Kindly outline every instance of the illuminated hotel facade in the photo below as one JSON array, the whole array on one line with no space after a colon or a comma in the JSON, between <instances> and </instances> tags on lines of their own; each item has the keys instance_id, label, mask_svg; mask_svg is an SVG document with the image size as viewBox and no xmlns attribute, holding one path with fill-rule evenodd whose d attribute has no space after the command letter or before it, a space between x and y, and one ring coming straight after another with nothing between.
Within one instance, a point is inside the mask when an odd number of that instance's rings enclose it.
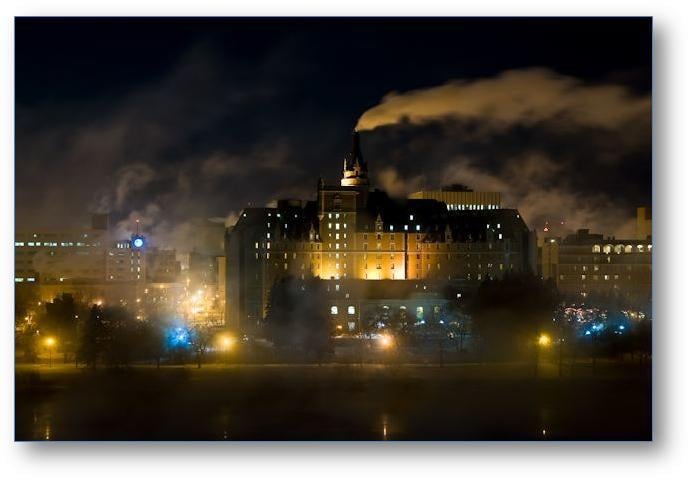
<instances>
[{"instance_id":1,"label":"illuminated hotel facade","mask_svg":"<svg viewBox=\"0 0 689 478\"><path fill-rule=\"evenodd\" d=\"M479 193L447 203L433 197L445 191L416 193L412 199L396 200L379 190L370 190L367 165L361 152L358 133L354 132L352 150L345 155L341 184L330 185L319 179L315 201L280 200L275 208L248 208L242 212L237 223L228 233L226 239L226 324L231 328L246 330L258 325L266 314L270 290L276 280L287 275L303 279L311 275L330 281L327 290L340 293L340 305L333 307L335 320L341 315L360 315L363 281L415 281L414 288L420 290L437 289L438 284L453 284L458 291L475 287L488 277L500 277L508 271L536 271L535 234L527 228L517 210L501 208L499 194L481 197ZM384 288L390 291L389 297L367 297L371 302L380 299L396 300L394 287ZM472 200L478 207L454 207L461 204L469 205Z\"/></svg>"}]
</instances>

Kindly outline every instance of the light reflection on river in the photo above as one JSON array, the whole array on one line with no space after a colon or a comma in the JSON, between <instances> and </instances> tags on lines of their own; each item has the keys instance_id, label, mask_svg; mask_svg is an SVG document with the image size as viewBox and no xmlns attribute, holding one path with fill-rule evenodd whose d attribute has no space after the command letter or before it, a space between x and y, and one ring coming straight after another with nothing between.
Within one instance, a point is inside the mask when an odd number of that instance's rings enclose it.
<instances>
[{"instance_id":1,"label":"light reflection on river","mask_svg":"<svg viewBox=\"0 0 689 478\"><path fill-rule=\"evenodd\" d=\"M137 375L78 377L72 384L40 388L35 381L24 391L17 386L16 409L16 439L21 440L407 440L551 440L574 439L650 439L650 389L643 384L619 386L607 383L465 381L401 379L396 375L373 375L366 380L343 374L333 377L323 372L307 380L292 376L286 378L276 371L265 380L242 376L232 382L225 376L159 376Z\"/></svg>"}]
</instances>

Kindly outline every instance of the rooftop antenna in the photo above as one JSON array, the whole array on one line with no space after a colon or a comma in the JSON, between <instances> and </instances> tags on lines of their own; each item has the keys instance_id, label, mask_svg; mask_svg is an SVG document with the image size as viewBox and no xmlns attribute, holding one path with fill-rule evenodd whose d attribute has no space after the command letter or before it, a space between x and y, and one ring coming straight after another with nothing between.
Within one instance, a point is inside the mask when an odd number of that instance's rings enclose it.
<instances>
[{"instance_id":1,"label":"rooftop antenna","mask_svg":"<svg viewBox=\"0 0 689 478\"><path fill-rule=\"evenodd\" d=\"M136 219L136 235L139 235L139 226L140 220L138 219Z\"/></svg>"}]
</instances>

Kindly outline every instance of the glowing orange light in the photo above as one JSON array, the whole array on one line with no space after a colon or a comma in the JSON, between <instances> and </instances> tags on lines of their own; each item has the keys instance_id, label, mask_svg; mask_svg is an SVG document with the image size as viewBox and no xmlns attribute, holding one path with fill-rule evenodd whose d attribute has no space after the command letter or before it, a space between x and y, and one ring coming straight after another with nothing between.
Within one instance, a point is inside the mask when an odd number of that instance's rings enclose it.
<instances>
[{"instance_id":1,"label":"glowing orange light","mask_svg":"<svg viewBox=\"0 0 689 478\"><path fill-rule=\"evenodd\" d=\"M383 348L390 348L392 347L394 343L393 338L389 335L382 335L380 339L380 343Z\"/></svg>"},{"instance_id":2,"label":"glowing orange light","mask_svg":"<svg viewBox=\"0 0 689 478\"><path fill-rule=\"evenodd\" d=\"M546 334L541 334L538 338L538 344L543 347L549 347L552 341L550 337Z\"/></svg>"}]
</instances>

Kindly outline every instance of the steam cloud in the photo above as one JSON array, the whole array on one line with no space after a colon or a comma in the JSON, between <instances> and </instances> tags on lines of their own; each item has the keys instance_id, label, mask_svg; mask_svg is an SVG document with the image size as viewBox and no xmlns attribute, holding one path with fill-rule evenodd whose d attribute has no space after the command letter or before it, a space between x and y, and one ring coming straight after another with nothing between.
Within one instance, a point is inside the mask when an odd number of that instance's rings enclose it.
<instances>
[{"instance_id":1,"label":"steam cloud","mask_svg":"<svg viewBox=\"0 0 689 478\"><path fill-rule=\"evenodd\" d=\"M385 96L380 104L366 111L359 120L357 128L362 131L406 121L417 124L448 117L473 120L480 119L492 121L495 126L510 126L516 124L532 125L544 121L567 121L579 126L588 126L600 128L618 128L642 115L649 115L651 103L649 96L635 97L626 87L615 85L594 85L541 68L506 71L493 78L473 80L455 80L439 86L402 93L392 92Z\"/></svg>"},{"instance_id":2,"label":"steam cloud","mask_svg":"<svg viewBox=\"0 0 689 478\"><path fill-rule=\"evenodd\" d=\"M630 238L634 230L634 205L649 205L650 194L614 178L631 177L639 183L650 182L651 157L650 95L634 95L628 87L610 84L592 84L545 69L508 70L492 78L450 81L441 86L386 95L380 104L366 111L358 121L358 129L364 132L368 156L390 158L385 167L373 172L378 184L398 197L423 189L436 189L452 183L462 183L476 190L503 192L503 206L518 208L531 228L541 229L546 223L561 225L563 234L581 228Z\"/></svg>"}]
</instances>

